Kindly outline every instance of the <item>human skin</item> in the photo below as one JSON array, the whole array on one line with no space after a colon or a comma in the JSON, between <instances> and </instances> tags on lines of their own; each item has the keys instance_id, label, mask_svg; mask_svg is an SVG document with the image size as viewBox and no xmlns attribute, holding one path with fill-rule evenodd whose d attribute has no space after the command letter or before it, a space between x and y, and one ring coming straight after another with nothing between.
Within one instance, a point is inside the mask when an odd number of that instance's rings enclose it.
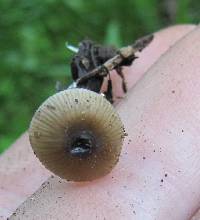
<instances>
[{"instance_id":1,"label":"human skin","mask_svg":"<svg viewBox=\"0 0 200 220\"><path fill-rule=\"evenodd\" d=\"M198 74L191 75L193 69L198 70L197 64L193 63L192 69L183 54L176 53L177 62L179 55L185 65L181 73L177 66L172 75L174 57L169 51L167 61L161 59L135 87L129 93L127 97L117 107L129 135L125 142L120 162L110 175L96 181L84 184L70 184L63 181L60 183L55 179L49 182L54 187L59 186L59 192L67 192L67 200L62 202L68 203L67 208L61 201L61 205L75 218L77 212L82 213L78 219L85 219L90 216L95 218L96 214L100 220L105 216L109 219L119 217L118 219L163 219L188 219L198 206L199 202L199 194L197 188L199 163L197 163L196 158L199 154L197 146L198 138L196 134L198 127L195 123L193 110L200 104L200 100L195 96L195 92L197 93L198 86L194 82L199 81ZM126 77L128 82L132 82L131 88L149 67L148 63L156 53L158 56L163 52L161 47L154 48L156 40L162 35L163 45L178 34L181 36L180 31L185 31L183 35L195 27L189 26L182 27L170 28L165 36L163 32L158 33L155 38L155 42L150 45L141 57L139 64L135 63L130 69L126 69ZM187 41L185 46L188 50L192 47ZM198 51L193 48L191 54L195 53L199 57ZM27 137L22 144L27 145ZM79 204L81 201L81 205L75 208L74 204ZM133 72L137 70L140 70L138 75ZM32 183L30 177L29 185L30 189ZM186 194L181 199L182 191ZM187 86L188 79L190 79L191 83ZM192 94L195 99L195 104L194 99L189 98ZM193 178L193 183L187 183ZM195 37L192 38L194 42L198 35ZM166 72L161 75L161 70ZM40 210L40 211L43 215L45 211ZM188 121L184 120L187 115ZM194 143L192 147L188 144ZM43 192L46 197L49 196ZM95 198L92 197L95 192ZM62 212L60 216L62 220Z\"/></svg>"}]
</instances>

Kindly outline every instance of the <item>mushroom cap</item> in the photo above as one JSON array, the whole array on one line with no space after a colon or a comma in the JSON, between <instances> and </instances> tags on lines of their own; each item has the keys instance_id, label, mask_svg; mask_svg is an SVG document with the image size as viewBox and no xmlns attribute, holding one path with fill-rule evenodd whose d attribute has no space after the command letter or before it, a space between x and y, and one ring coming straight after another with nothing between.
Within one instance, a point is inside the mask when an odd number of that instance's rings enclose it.
<instances>
[{"instance_id":1,"label":"mushroom cap","mask_svg":"<svg viewBox=\"0 0 200 220\"><path fill-rule=\"evenodd\" d=\"M34 152L45 167L60 177L70 181L88 181L96 179L109 173L118 162L124 137L124 128L120 118L112 105L101 95L85 89L79 89L68 89L55 94L47 99L38 109L35 113L30 124L29 133L30 142ZM85 153L81 153L84 149L89 150ZM82 144L86 148L82 148Z\"/></svg>"}]
</instances>

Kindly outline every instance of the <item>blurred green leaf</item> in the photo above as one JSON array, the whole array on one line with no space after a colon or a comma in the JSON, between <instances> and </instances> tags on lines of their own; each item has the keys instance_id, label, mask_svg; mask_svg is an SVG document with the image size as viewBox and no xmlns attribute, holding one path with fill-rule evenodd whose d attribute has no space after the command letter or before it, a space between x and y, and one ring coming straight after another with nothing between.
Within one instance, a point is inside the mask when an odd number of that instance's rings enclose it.
<instances>
[{"instance_id":1,"label":"blurred green leaf","mask_svg":"<svg viewBox=\"0 0 200 220\"><path fill-rule=\"evenodd\" d=\"M120 28L118 23L114 21L112 21L108 24L107 29L107 30L105 34L105 41L104 39L105 44L110 45L116 46L119 47L122 45L120 34Z\"/></svg>"},{"instance_id":2,"label":"blurred green leaf","mask_svg":"<svg viewBox=\"0 0 200 220\"><path fill-rule=\"evenodd\" d=\"M184 23L187 22L185 23L189 22L188 23L190 22L189 11L189 5L191 1L189 0L178 0L177 8L176 21L176 22L180 23Z\"/></svg>"}]
</instances>

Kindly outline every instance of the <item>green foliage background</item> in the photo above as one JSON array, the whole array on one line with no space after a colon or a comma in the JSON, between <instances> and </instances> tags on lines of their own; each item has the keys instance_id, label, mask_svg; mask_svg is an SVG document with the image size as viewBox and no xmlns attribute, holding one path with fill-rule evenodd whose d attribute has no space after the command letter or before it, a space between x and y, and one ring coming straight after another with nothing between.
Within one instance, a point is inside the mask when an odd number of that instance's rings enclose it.
<instances>
[{"instance_id":1,"label":"green foliage background","mask_svg":"<svg viewBox=\"0 0 200 220\"><path fill-rule=\"evenodd\" d=\"M67 85L71 79L69 65L71 54L65 47L65 42L67 41L75 45L84 38L87 37L101 43L111 44L119 46L128 44L133 42L136 38L157 30L168 25L179 23L195 23L199 22L199 16L200 9L198 0L165 0L161 1L157 0L128 0L124 1L118 0L98 0L94 1L82 0L72 0L74 1L62 0L58 1L54 0L1 0L0 3L0 108L0 152L7 148L23 131L27 130L32 115L42 101L55 92L55 82L59 80Z\"/></svg>"}]
</instances>

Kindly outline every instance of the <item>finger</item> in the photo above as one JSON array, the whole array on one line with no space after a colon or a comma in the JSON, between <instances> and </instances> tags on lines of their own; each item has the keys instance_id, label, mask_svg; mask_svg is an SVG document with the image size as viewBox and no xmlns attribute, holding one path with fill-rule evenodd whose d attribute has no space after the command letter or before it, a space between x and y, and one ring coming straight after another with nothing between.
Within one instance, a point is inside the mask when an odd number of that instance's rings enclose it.
<instances>
[{"instance_id":1,"label":"finger","mask_svg":"<svg viewBox=\"0 0 200 220\"><path fill-rule=\"evenodd\" d=\"M46 171L33 154L29 143L27 134L25 134L6 152L0 158L1 165L0 178L0 199L0 213L5 213L1 215L6 217L10 215L21 203L37 189L50 174L47 170ZM192 25L179 25L172 27L168 28L156 33L154 40L150 46L143 51L140 55L140 59L136 60L134 64L134 69L131 68L130 74L126 74L127 79L131 85L129 87L133 86L135 83L152 64L172 45L179 39L186 34L192 30L196 26ZM113 74L115 82L114 84L118 85L119 91L121 91L121 83L117 81L118 79L116 74ZM12 157L12 163L9 162ZM27 159L26 163L22 162ZM19 164L19 157L21 162ZM26 171L25 173L24 168Z\"/></svg>"},{"instance_id":2,"label":"finger","mask_svg":"<svg viewBox=\"0 0 200 220\"><path fill-rule=\"evenodd\" d=\"M200 117L199 113L200 103L200 99L198 95L200 78L199 71L200 45L199 41L200 35L200 27L182 40L152 67L147 75L137 85L128 97L124 100L125 104L121 103L121 112L123 119L127 122L126 127L130 136L133 140L134 144L128 147L128 155L124 164L129 171L132 166L132 179L134 195L139 197L136 202L137 212L143 214L141 207L146 212L141 219L188 219L198 207L200 198L199 187L200 175L199 171L200 167L199 159L200 153L199 144L200 140L198 134L200 130L199 123ZM133 109L131 113L125 115L124 112L129 109ZM139 160L144 154L145 162ZM126 161L130 161L130 164Z\"/></svg>"},{"instance_id":3,"label":"finger","mask_svg":"<svg viewBox=\"0 0 200 220\"><path fill-rule=\"evenodd\" d=\"M197 207L200 198L199 187L200 176L199 173L200 167L199 160L200 152L198 146L200 139L198 135L200 129L199 124L200 117L198 109L200 108L200 99L198 95L200 75L199 74L200 69L198 62L200 55L200 28L198 28L178 43L170 50L155 64L122 102L118 105L118 110L122 118L129 135L124 145L122 155L120 161L112 173L101 179L88 183L80 184L68 183L56 177L48 180L32 198L27 200L17 211L16 216L21 219L29 218L36 213L42 218L63 219L64 217L79 219L98 218L117 219L187 219ZM13 215L11 219L17 219Z\"/></svg>"},{"instance_id":4,"label":"finger","mask_svg":"<svg viewBox=\"0 0 200 220\"><path fill-rule=\"evenodd\" d=\"M49 176L50 172L43 167L36 159L29 144L28 135L24 134L0 157L0 165L1 163L0 170L0 219L3 219L11 215L14 210L31 194L38 189L42 182L46 180Z\"/></svg>"}]
</instances>

